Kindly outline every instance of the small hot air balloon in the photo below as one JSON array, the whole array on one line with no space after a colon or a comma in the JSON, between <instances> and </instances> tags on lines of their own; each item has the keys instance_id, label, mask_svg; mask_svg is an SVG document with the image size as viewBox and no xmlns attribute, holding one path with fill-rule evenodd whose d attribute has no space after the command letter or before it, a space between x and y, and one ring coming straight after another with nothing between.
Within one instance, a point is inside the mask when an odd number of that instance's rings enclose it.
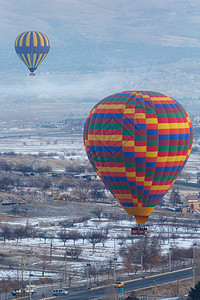
<instances>
[{"instance_id":1,"label":"small hot air balloon","mask_svg":"<svg viewBox=\"0 0 200 300\"><path fill-rule=\"evenodd\" d=\"M156 206L175 181L185 164L192 149L193 132L190 119L184 108L175 100L163 94L149 91L125 91L107 97L96 104L89 114L86 120L84 130L84 141L86 152L91 163L97 173L106 186L129 215L134 215L138 224L145 224L148 218Z\"/></svg>"},{"instance_id":2,"label":"small hot air balloon","mask_svg":"<svg viewBox=\"0 0 200 300\"><path fill-rule=\"evenodd\" d=\"M19 34L15 41L15 48L16 52L20 59L21 59L31 72L30 75L36 75L33 73L45 58L47 55L49 51L50 47L50 43L48 37L44 34L40 32L36 31L28 31L23 33Z\"/></svg>"}]
</instances>

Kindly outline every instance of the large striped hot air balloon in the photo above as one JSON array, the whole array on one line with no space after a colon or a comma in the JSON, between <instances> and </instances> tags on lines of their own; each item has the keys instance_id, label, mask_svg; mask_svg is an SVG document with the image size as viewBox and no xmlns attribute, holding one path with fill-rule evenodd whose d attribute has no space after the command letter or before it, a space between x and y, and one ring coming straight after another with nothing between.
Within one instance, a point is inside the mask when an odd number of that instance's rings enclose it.
<instances>
[{"instance_id":1,"label":"large striped hot air balloon","mask_svg":"<svg viewBox=\"0 0 200 300\"><path fill-rule=\"evenodd\" d=\"M48 37L44 34L40 32L36 31L29 31L19 34L15 41L15 48L16 52L20 59L21 59L31 72L30 75L34 75L33 73L45 58L47 55L49 51L50 47L50 43Z\"/></svg>"},{"instance_id":2,"label":"large striped hot air balloon","mask_svg":"<svg viewBox=\"0 0 200 300\"><path fill-rule=\"evenodd\" d=\"M183 168L189 156L192 146L193 132L190 119L184 108L175 100L165 95L159 93L148 91L124 91L110 96L100 101L91 111L86 119L84 131L84 141L86 152L91 163L97 173L106 186L111 192L129 215L134 215L138 224L144 224L156 206L174 182Z\"/></svg>"}]
</instances>

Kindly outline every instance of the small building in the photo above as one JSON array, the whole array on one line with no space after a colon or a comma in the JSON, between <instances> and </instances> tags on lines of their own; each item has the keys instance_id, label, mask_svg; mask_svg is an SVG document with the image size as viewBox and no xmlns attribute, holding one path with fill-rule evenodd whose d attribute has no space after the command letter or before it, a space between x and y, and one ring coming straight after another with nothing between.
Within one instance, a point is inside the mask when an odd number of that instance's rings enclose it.
<instances>
[{"instance_id":1,"label":"small building","mask_svg":"<svg viewBox=\"0 0 200 300\"><path fill-rule=\"evenodd\" d=\"M186 196L186 200L188 201L192 201L195 200L193 201L198 200L198 198L196 194L189 194Z\"/></svg>"},{"instance_id":2,"label":"small building","mask_svg":"<svg viewBox=\"0 0 200 300\"><path fill-rule=\"evenodd\" d=\"M184 213L190 213L190 206L188 205L183 205L181 208L181 212Z\"/></svg>"},{"instance_id":3,"label":"small building","mask_svg":"<svg viewBox=\"0 0 200 300\"><path fill-rule=\"evenodd\" d=\"M196 211L199 211L200 213L200 201L197 196L198 195L192 194L186 196L187 203L189 207L190 212L193 213Z\"/></svg>"}]
</instances>

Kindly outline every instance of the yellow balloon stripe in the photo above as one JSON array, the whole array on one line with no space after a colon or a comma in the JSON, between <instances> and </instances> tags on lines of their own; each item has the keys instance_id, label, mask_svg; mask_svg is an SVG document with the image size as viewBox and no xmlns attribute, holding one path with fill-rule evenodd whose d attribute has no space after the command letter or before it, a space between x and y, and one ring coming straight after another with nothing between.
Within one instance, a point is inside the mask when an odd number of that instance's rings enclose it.
<instances>
[{"instance_id":1,"label":"yellow balloon stripe","mask_svg":"<svg viewBox=\"0 0 200 300\"><path fill-rule=\"evenodd\" d=\"M180 161L184 161L186 157L186 155L182 155L184 156L180 156L172 157L170 156L160 157L158 155L157 162L172 162L176 161L176 162Z\"/></svg>"},{"instance_id":2,"label":"yellow balloon stripe","mask_svg":"<svg viewBox=\"0 0 200 300\"><path fill-rule=\"evenodd\" d=\"M98 171L101 172L108 172L113 173L118 172L123 173L121 172L126 172L125 168L123 167L98 167Z\"/></svg>"},{"instance_id":3,"label":"yellow balloon stripe","mask_svg":"<svg viewBox=\"0 0 200 300\"><path fill-rule=\"evenodd\" d=\"M36 57L37 59L37 54L35 52L33 55L33 67L35 67Z\"/></svg>"},{"instance_id":4,"label":"yellow balloon stripe","mask_svg":"<svg viewBox=\"0 0 200 300\"><path fill-rule=\"evenodd\" d=\"M146 120L146 124L158 124L158 120L155 118L147 118Z\"/></svg>"},{"instance_id":5,"label":"yellow balloon stripe","mask_svg":"<svg viewBox=\"0 0 200 300\"><path fill-rule=\"evenodd\" d=\"M156 185L158 186L151 186L151 189L149 190L166 190L170 188L172 186L170 185L160 185L162 186Z\"/></svg>"},{"instance_id":6,"label":"yellow balloon stripe","mask_svg":"<svg viewBox=\"0 0 200 300\"><path fill-rule=\"evenodd\" d=\"M40 38L40 42L42 47L44 47L44 38L41 33L37 32Z\"/></svg>"},{"instance_id":7,"label":"yellow balloon stripe","mask_svg":"<svg viewBox=\"0 0 200 300\"><path fill-rule=\"evenodd\" d=\"M136 177L136 173L134 172L126 172L127 177L130 178L128 177L132 178Z\"/></svg>"},{"instance_id":8,"label":"yellow balloon stripe","mask_svg":"<svg viewBox=\"0 0 200 300\"><path fill-rule=\"evenodd\" d=\"M42 58L38 63L37 66L40 65L47 55L48 54L44 54Z\"/></svg>"},{"instance_id":9,"label":"yellow balloon stripe","mask_svg":"<svg viewBox=\"0 0 200 300\"><path fill-rule=\"evenodd\" d=\"M170 129L178 129L189 128L189 124L187 123L161 123L159 124L158 125L158 129L166 129L167 125L169 128Z\"/></svg>"},{"instance_id":10,"label":"yellow balloon stripe","mask_svg":"<svg viewBox=\"0 0 200 300\"><path fill-rule=\"evenodd\" d=\"M168 102L166 101L170 101L171 104L172 98L169 97L165 95L164 97L160 96L159 97L155 97L151 96L151 100L154 102L160 101L161 103L162 101L166 103Z\"/></svg>"},{"instance_id":11,"label":"yellow balloon stripe","mask_svg":"<svg viewBox=\"0 0 200 300\"><path fill-rule=\"evenodd\" d=\"M44 33L43 36L46 42L46 45L49 46L49 41L46 35Z\"/></svg>"},{"instance_id":12,"label":"yellow balloon stripe","mask_svg":"<svg viewBox=\"0 0 200 300\"><path fill-rule=\"evenodd\" d=\"M89 135L88 138L88 140L99 141L122 141L122 135Z\"/></svg>"},{"instance_id":13,"label":"yellow balloon stripe","mask_svg":"<svg viewBox=\"0 0 200 300\"><path fill-rule=\"evenodd\" d=\"M18 56L22 61L22 62L26 64L26 63L19 53L17 54Z\"/></svg>"},{"instance_id":14,"label":"yellow balloon stripe","mask_svg":"<svg viewBox=\"0 0 200 300\"><path fill-rule=\"evenodd\" d=\"M31 62L31 58L29 53L28 52L27 56L29 64L29 67L32 67Z\"/></svg>"},{"instance_id":15,"label":"yellow balloon stripe","mask_svg":"<svg viewBox=\"0 0 200 300\"><path fill-rule=\"evenodd\" d=\"M125 108L124 113L125 114L134 114L135 113L135 109L133 108Z\"/></svg>"},{"instance_id":16,"label":"yellow balloon stripe","mask_svg":"<svg viewBox=\"0 0 200 300\"><path fill-rule=\"evenodd\" d=\"M35 68L36 67L38 66L42 56L42 54L39 54L39 56L36 62Z\"/></svg>"},{"instance_id":17,"label":"yellow balloon stripe","mask_svg":"<svg viewBox=\"0 0 200 300\"><path fill-rule=\"evenodd\" d=\"M26 46L29 47L30 45L30 38L31 32L29 31L26 37Z\"/></svg>"},{"instance_id":18,"label":"yellow balloon stripe","mask_svg":"<svg viewBox=\"0 0 200 300\"><path fill-rule=\"evenodd\" d=\"M33 46L36 47L37 47L37 36L34 30L33 33Z\"/></svg>"},{"instance_id":19,"label":"yellow balloon stripe","mask_svg":"<svg viewBox=\"0 0 200 300\"><path fill-rule=\"evenodd\" d=\"M134 140L130 141L125 141L127 140L123 141L122 142L122 146L125 147L134 147ZM87 140L87 142L88 142L88 141Z\"/></svg>"},{"instance_id":20,"label":"yellow balloon stripe","mask_svg":"<svg viewBox=\"0 0 200 300\"><path fill-rule=\"evenodd\" d=\"M147 148L147 146L135 146L134 150L135 148L135 152L146 152Z\"/></svg>"},{"instance_id":21,"label":"yellow balloon stripe","mask_svg":"<svg viewBox=\"0 0 200 300\"><path fill-rule=\"evenodd\" d=\"M17 46L19 38L20 38L21 34L20 33L16 39L15 44L15 48Z\"/></svg>"},{"instance_id":22,"label":"yellow balloon stripe","mask_svg":"<svg viewBox=\"0 0 200 300\"><path fill-rule=\"evenodd\" d=\"M25 32L25 34L24 32L20 38L19 43L20 48L21 47L23 43L23 39L25 35L27 32Z\"/></svg>"},{"instance_id":23,"label":"yellow balloon stripe","mask_svg":"<svg viewBox=\"0 0 200 300\"><path fill-rule=\"evenodd\" d=\"M118 198L123 198L132 199L132 195L130 194L116 194L114 195Z\"/></svg>"},{"instance_id":24,"label":"yellow balloon stripe","mask_svg":"<svg viewBox=\"0 0 200 300\"><path fill-rule=\"evenodd\" d=\"M98 109L110 109L108 110L115 109L125 109L125 104L117 104L119 105L115 104L110 104L112 105L108 104L100 104L98 107Z\"/></svg>"},{"instance_id":25,"label":"yellow balloon stripe","mask_svg":"<svg viewBox=\"0 0 200 300\"><path fill-rule=\"evenodd\" d=\"M135 113L135 119L146 119L146 114L144 113Z\"/></svg>"},{"instance_id":26,"label":"yellow balloon stripe","mask_svg":"<svg viewBox=\"0 0 200 300\"><path fill-rule=\"evenodd\" d=\"M26 65L29 66L29 65L23 53L21 54Z\"/></svg>"}]
</instances>

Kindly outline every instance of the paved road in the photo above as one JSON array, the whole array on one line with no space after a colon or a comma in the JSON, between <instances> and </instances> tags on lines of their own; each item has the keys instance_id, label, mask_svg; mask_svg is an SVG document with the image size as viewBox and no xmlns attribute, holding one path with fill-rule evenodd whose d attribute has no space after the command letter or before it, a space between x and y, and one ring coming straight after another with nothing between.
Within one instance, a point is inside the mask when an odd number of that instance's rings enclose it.
<instances>
[{"instance_id":1,"label":"paved road","mask_svg":"<svg viewBox=\"0 0 200 300\"><path fill-rule=\"evenodd\" d=\"M165 283L176 281L177 279L181 280L192 277L192 268L187 268L177 271L175 271L157 275L148 277L146 278L127 281L124 282L124 292L128 292L133 290L137 290L148 287L153 287L156 283L157 285ZM70 294L66 296L60 296L54 297L58 300L63 300L61 299L70 300L86 300L97 299L104 296L106 287L104 286L105 287L92 288L89 290L85 288L82 288L75 290L74 289L70 290ZM42 293L46 297L52 297L52 286L48 286L44 287L39 287L38 289L38 293L32 297L32 300L34 300L43 298ZM54 288L59 288L59 286L54 286Z\"/></svg>"},{"instance_id":2,"label":"paved road","mask_svg":"<svg viewBox=\"0 0 200 300\"><path fill-rule=\"evenodd\" d=\"M165 283L170 282L176 281L178 279L180 280L193 277L192 276L192 268L189 268L178 271L171 272L160 275L153 276L146 278L130 281L126 281L124 285L124 291L126 292L130 291L144 288L154 286L156 282L157 285ZM105 288L103 287L101 288L95 288L90 290L82 289L84 290L75 291L71 291L69 295L67 297L61 296L57 296L57 300L65 299L70 300L84 300L95 299L99 297L103 297Z\"/></svg>"}]
</instances>

